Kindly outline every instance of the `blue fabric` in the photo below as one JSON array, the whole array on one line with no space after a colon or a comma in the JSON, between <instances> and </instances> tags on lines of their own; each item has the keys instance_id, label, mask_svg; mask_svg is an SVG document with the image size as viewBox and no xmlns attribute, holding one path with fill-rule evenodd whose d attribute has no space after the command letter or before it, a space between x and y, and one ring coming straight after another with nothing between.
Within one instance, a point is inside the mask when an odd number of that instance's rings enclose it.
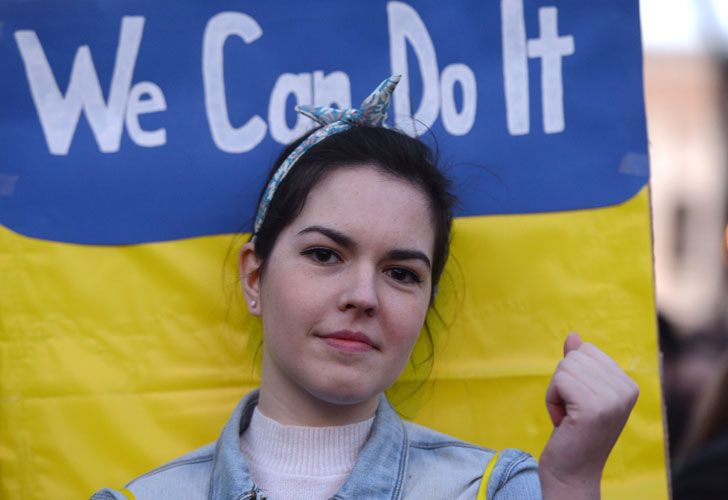
<instances>
[{"instance_id":1,"label":"blue fabric","mask_svg":"<svg viewBox=\"0 0 728 500\"><path fill-rule=\"evenodd\" d=\"M386 399L382 397L369 437L348 479L335 496L335 500L356 499L475 499L483 473L495 451L467 443L400 419ZM174 500L197 499L224 500L257 498L259 491L251 477L239 444L241 434L247 427L258 399L256 390L242 399L224 428L217 442L201 448L132 480L126 487L139 500ZM501 452L489 482L487 493L490 500L519 500L540 499L541 495L536 462L531 456L520 450L506 449ZM91 500L128 499L120 491L105 489L93 495Z\"/></svg>"},{"instance_id":2,"label":"blue fabric","mask_svg":"<svg viewBox=\"0 0 728 500\"><path fill-rule=\"evenodd\" d=\"M168 2L80 0L72 2L7 0L0 3L3 36L0 51L0 224L21 234L48 240L88 244L132 244L251 230L258 197L272 162L283 146L304 133L309 122L294 114L294 104L350 107L387 73L404 75L394 95L389 125L408 130L415 119L431 128L458 195L457 216L549 212L610 206L630 199L647 183L649 171L643 93L638 0L551 1L535 0L436 2L401 2L381 0L342 2L337 0L244 2L233 0ZM529 124L528 133L509 133L503 37L520 35L515 63L523 78L512 87ZM563 84L564 131L545 131L543 84L552 83L545 60L556 61ZM573 42L560 59L527 55L528 42L540 40L547 24L540 21L542 8L559 10L554 27L562 43ZM83 107L35 105L30 81L48 83L60 96L82 97L69 90L72 79L83 98ZM86 45L94 72L73 71L76 54ZM54 153L46 132L66 138ZM164 139L143 144L140 136L164 132ZM48 68L50 77L28 75L28 68ZM237 138L221 141L214 123ZM143 104L152 97L139 91L157 88L158 100ZM112 76L122 70L131 77L127 85ZM45 56L31 49L33 36ZM131 56L116 60L120 46ZM56 124L43 128L40 115Z\"/></svg>"}]
</instances>

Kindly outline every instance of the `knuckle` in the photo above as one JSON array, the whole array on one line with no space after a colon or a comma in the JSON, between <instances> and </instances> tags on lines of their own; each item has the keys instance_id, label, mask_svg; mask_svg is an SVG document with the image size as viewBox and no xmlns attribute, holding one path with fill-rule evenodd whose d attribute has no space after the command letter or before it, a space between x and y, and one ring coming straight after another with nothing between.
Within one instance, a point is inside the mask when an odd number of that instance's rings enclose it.
<instances>
[{"instance_id":1,"label":"knuckle","mask_svg":"<svg viewBox=\"0 0 728 500\"><path fill-rule=\"evenodd\" d=\"M552 378L552 385L561 385L564 381L564 379L566 375L564 371L560 370L556 372Z\"/></svg>"},{"instance_id":2,"label":"knuckle","mask_svg":"<svg viewBox=\"0 0 728 500\"><path fill-rule=\"evenodd\" d=\"M629 400L635 400L639 397L640 391L639 386L631 378L627 377L625 386L626 386L625 391Z\"/></svg>"},{"instance_id":3,"label":"knuckle","mask_svg":"<svg viewBox=\"0 0 728 500\"><path fill-rule=\"evenodd\" d=\"M634 380L630 379L630 384L632 391L635 395L639 395L640 391L640 389L638 385Z\"/></svg>"},{"instance_id":4,"label":"knuckle","mask_svg":"<svg viewBox=\"0 0 728 500\"><path fill-rule=\"evenodd\" d=\"M559 374L564 368L564 364L565 360L563 359L562 358L559 362L558 361L554 370L554 376L551 378L555 378L555 376Z\"/></svg>"},{"instance_id":5,"label":"knuckle","mask_svg":"<svg viewBox=\"0 0 728 500\"><path fill-rule=\"evenodd\" d=\"M567 357L564 358L559 361L557 365L556 373L559 374L568 369L568 368L571 364L572 359L574 358L568 358L568 354Z\"/></svg>"},{"instance_id":6,"label":"knuckle","mask_svg":"<svg viewBox=\"0 0 728 500\"><path fill-rule=\"evenodd\" d=\"M581 360L584 360L586 356L583 352L576 350L569 352L565 358L565 359L570 360L573 362L577 362Z\"/></svg>"},{"instance_id":7,"label":"knuckle","mask_svg":"<svg viewBox=\"0 0 728 500\"><path fill-rule=\"evenodd\" d=\"M634 383L634 387L632 389L631 396L631 400L632 406L636 403L639 397L640 393L639 387L635 384Z\"/></svg>"},{"instance_id":8,"label":"knuckle","mask_svg":"<svg viewBox=\"0 0 728 500\"><path fill-rule=\"evenodd\" d=\"M590 342L586 342L582 344L581 349L583 351L592 352L600 350L592 343Z\"/></svg>"}]
</instances>

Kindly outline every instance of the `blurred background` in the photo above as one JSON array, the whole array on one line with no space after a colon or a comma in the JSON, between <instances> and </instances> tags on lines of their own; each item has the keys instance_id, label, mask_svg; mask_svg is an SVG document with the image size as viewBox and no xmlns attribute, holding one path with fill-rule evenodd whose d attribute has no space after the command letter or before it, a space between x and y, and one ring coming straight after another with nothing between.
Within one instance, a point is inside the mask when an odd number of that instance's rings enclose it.
<instances>
[{"instance_id":1,"label":"blurred background","mask_svg":"<svg viewBox=\"0 0 728 500\"><path fill-rule=\"evenodd\" d=\"M645 95L651 160L656 297L660 320L660 338L663 357L664 393L667 412L674 498L728 498L728 323L726 229L728 204L728 0L641 0L644 58Z\"/></svg>"}]
</instances>

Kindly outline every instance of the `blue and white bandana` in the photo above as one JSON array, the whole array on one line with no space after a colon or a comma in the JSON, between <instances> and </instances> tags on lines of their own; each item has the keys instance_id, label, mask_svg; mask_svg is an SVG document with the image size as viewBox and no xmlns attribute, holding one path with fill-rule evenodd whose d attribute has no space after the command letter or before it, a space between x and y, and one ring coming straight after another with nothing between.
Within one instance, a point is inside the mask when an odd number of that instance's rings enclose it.
<instances>
[{"instance_id":1,"label":"blue and white bandana","mask_svg":"<svg viewBox=\"0 0 728 500\"><path fill-rule=\"evenodd\" d=\"M331 135L347 130L356 125L375 127L387 127L384 123L387 117L391 95L400 80L400 75L394 75L383 81L362 103L360 108L337 109L326 106L315 106L301 105L295 107L296 111L310 118L323 126L310 135L298 146L289 155L278 168L267 185L257 211L253 234L253 242L265 218L269 206L278 187L299 158L305 154L309 149Z\"/></svg>"}]
</instances>

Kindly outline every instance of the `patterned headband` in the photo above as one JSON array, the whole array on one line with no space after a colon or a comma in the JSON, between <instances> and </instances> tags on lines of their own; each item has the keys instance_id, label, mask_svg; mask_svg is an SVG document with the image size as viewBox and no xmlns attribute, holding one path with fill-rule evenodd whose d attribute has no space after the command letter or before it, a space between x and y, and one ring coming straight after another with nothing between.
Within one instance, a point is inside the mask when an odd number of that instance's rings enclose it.
<instances>
[{"instance_id":1,"label":"patterned headband","mask_svg":"<svg viewBox=\"0 0 728 500\"><path fill-rule=\"evenodd\" d=\"M257 210L252 241L255 241L256 236L265 218L268 209L278 187L296 162L302 156L312 147L331 135L347 130L356 125L376 127L386 127L385 123L391 95L400 80L400 75L394 75L383 81L362 103L360 108L337 109L326 106L315 106L301 105L295 107L296 111L310 118L323 126L310 135L298 146L294 149L278 168L267 185Z\"/></svg>"}]
</instances>

